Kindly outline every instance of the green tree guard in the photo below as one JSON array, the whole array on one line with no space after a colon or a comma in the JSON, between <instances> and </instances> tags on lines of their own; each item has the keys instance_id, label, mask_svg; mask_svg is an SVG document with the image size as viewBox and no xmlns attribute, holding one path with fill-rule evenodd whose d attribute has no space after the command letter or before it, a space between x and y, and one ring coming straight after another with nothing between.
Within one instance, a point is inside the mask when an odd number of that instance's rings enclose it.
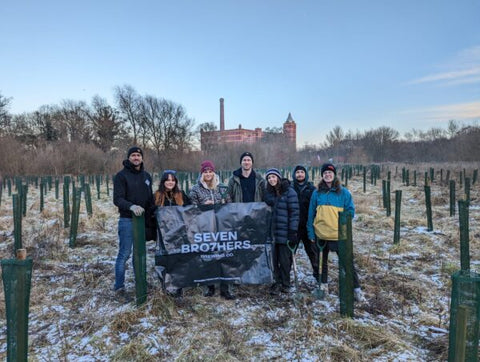
<instances>
[{"instance_id":1,"label":"green tree guard","mask_svg":"<svg viewBox=\"0 0 480 362\"><path fill-rule=\"evenodd\" d=\"M90 185L89 183L85 183L84 186L85 200L86 210L89 217L91 217L93 214L92 206L91 193Z\"/></svg>"},{"instance_id":2,"label":"green tree guard","mask_svg":"<svg viewBox=\"0 0 480 362\"><path fill-rule=\"evenodd\" d=\"M409 170L407 169L405 174L406 184L407 188L410 184L409 173Z\"/></svg>"},{"instance_id":3,"label":"green tree guard","mask_svg":"<svg viewBox=\"0 0 480 362\"><path fill-rule=\"evenodd\" d=\"M48 176L47 177L48 190L49 192L52 188L52 184L53 184L52 180L52 176L50 175Z\"/></svg>"},{"instance_id":4,"label":"green tree guard","mask_svg":"<svg viewBox=\"0 0 480 362\"><path fill-rule=\"evenodd\" d=\"M417 174L416 170L414 170L413 181L413 186L416 187L417 185Z\"/></svg>"},{"instance_id":5,"label":"green tree guard","mask_svg":"<svg viewBox=\"0 0 480 362\"><path fill-rule=\"evenodd\" d=\"M35 177L34 180L34 184L36 189L38 189L39 185L38 181L38 177Z\"/></svg>"},{"instance_id":6,"label":"green tree guard","mask_svg":"<svg viewBox=\"0 0 480 362\"><path fill-rule=\"evenodd\" d=\"M27 184L23 184L22 186L21 184L22 193L21 191L22 205L22 214L24 218L26 216L27 204L27 196L28 188Z\"/></svg>"},{"instance_id":7,"label":"green tree guard","mask_svg":"<svg viewBox=\"0 0 480 362\"><path fill-rule=\"evenodd\" d=\"M12 195L13 216L14 220L14 247L13 254L17 250L22 248L22 209L20 197L17 193Z\"/></svg>"},{"instance_id":8,"label":"green tree guard","mask_svg":"<svg viewBox=\"0 0 480 362\"><path fill-rule=\"evenodd\" d=\"M354 318L353 278L353 252L352 229L352 218L350 212L340 212L338 224L339 230L339 238L338 242L339 252L339 286L340 308L340 314L347 317Z\"/></svg>"},{"instance_id":9,"label":"green tree guard","mask_svg":"<svg viewBox=\"0 0 480 362\"><path fill-rule=\"evenodd\" d=\"M387 202L386 200L387 196L386 186L387 182L386 180L382 180L382 194L383 208L386 209L387 207Z\"/></svg>"},{"instance_id":10,"label":"green tree guard","mask_svg":"<svg viewBox=\"0 0 480 362\"><path fill-rule=\"evenodd\" d=\"M1 260L3 285L4 286L7 326L7 361L27 361L28 353L28 324L29 304L31 284L32 264L32 259L23 260L11 259Z\"/></svg>"},{"instance_id":11,"label":"green tree guard","mask_svg":"<svg viewBox=\"0 0 480 362\"><path fill-rule=\"evenodd\" d=\"M347 189L348 185L348 170L346 173L345 179L345 183L344 184ZM343 172L343 169L342 170Z\"/></svg>"},{"instance_id":12,"label":"green tree guard","mask_svg":"<svg viewBox=\"0 0 480 362\"><path fill-rule=\"evenodd\" d=\"M463 184L463 173L461 170L459 173L459 188L462 188Z\"/></svg>"},{"instance_id":13,"label":"green tree guard","mask_svg":"<svg viewBox=\"0 0 480 362\"><path fill-rule=\"evenodd\" d=\"M95 177L97 193L97 199L100 200L100 189L101 179L100 175L96 175Z\"/></svg>"},{"instance_id":14,"label":"green tree guard","mask_svg":"<svg viewBox=\"0 0 480 362\"><path fill-rule=\"evenodd\" d=\"M363 193L366 193L366 167L363 167ZM313 181L313 178L312 179Z\"/></svg>"},{"instance_id":15,"label":"green tree guard","mask_svg":"<svg viewBox=\"0 0 480 362\"><path fill-rule=\"evenodd\" d=\"M458 201L459 217L460 239L460 250L461 266L461 270L465 271L470 270L470 265L469 242L469 201L460 200Z\"/></svg>"},{"instance_id":16,"label":"green tree guard","mask_svg":"<svg viewBox=\"0 0 480 362\"><path fill-rule=\"evenodd\" d=\"M64 228L68 228L70 224L69 222L70 220L70 212L69 191L69 183L67 183L64 177L63 190L63 200L64 220Z\"/></svg>"},{"instance_id":17,"label":"green tree guard","mask_svg":"<svg viewBox=\"0 0 480 362\"><path fill-rule=\"evenodd\" d=\"M478 177L478 169L476 169L473 171L472 184L473 186L476 182Z\"/></svg>"},{"instance_id":18,"label":"green tree guard","mask_svg":"<svg viewBox=\"0 0 480 362\"><path fill-rule=\"evenodd\" d=\"M427 231L433 231L432 211L431 202L431 190L430 186L424 186L425 198L426 207L427 221Z\"/></svg>"},{"instance_id":19,"label":"green tree guard","mask_svg":"<svg viewBox=\"0 0 480 362\"><path fill-rule=\"evenodd\" d=\"M465 184L465 190L464 188L465 195L465 199L469 204L470 200L470 178L466 177L465 178L464 180Z\"/></svg>"},{"instance_id":20,"label":"green tree guard","mask_svg":"<svg viewBox=\"0 0 480 362\"><path fill-rule=\"evenodd\" d=\"M7 180L8 196L10 197L12 194L12 183L10 178L8 179Z\"/></svg>"},{"instance_id":21,"label":"green tree guard","mask_svg":"<svg viewBox=\"0 0 480 362\"><path fill-rule=\"evenodd\" d=\"M430 168L430 180L433 182L435 179L435 175L434 168Z\"/></svg>"},{"instance_id":22,"label":"green tree guard","mask_svg":"<svg viewBox=\"0 0 480 362\"><path fill-rule=\"evenodd\" d=\"M424 185L426 186L430 184L429 181L428 174L426 171L424 174Z\"/></svg>"},{"instance_id":23,"label":"green tree guard","mask_svg":"<svg viewBox=\"0 0 480 362\"><path fill-rule=\"evenodd\" d=\"M139 306L146 302L147 296L146 262L146 251L145 228L145 220L144 215L136 216L132 214L133 226L133 235L134 239L133 248L133 255L134 269L136 288L136 305Z\"/></svg>"},{"instance_id":24,"label":"green tree guard","mask_svg":"<svg viewBox=\"0 0 480 362\"><path fill-rule=\"evenodd\" d=\"M450 180L450 170L447 170L446 173L445 179L445 183L448 183Z\"/></svg>"},{"instance_id":25,"label":"green tree guard","mask_svg":"<svg viewBox=\"0 0 480 362\"><path fill-rule=\"evenodd\" d=\"M42 212L44 208L44 185L42 181L40 184L40 212Z\"/></svg>"},{"instance_id":26,"label":"green tree guard","mask_svg":"<svg viewBox=\"0 0 480 362\"><path fill-rule=\"evenodd\" d=\"M75 247L78 228L79 217L80 209L81 193L81 189L77 189L73 186L72 193L72 210L70 231L69 240L69 247Z\"/></svg>"},{"instance_id":27,"label":"green tree guard","mask_svg":"<svg viewBox=\"0 0 480 362\"><path fill-rule=\"evenodd\" d=\"M386 215L387 217L391 216L391 195L390 197L391 184L390 180L387 180L386 185Z\"/></svg>"},{"instance_id":28,"label":"green tree guard","mask_svg":"<svg viewBox=\"0 0 480 362\"><path fill-rule=\"evenodd\" d=\"M0 181L0 207L1 205L2 200L3 188L3 182Z\"/></svg>"},{"instance_id":29,"label":"green tree guard","mask_svg":"<svg viewBox=\"0 0 480 362\"><path fill-rule=\"evenodd\" d=\"M400 190L396 190L395 193L395 212L394 233L394 244L398 244L400 241L400 219L401 205L402 191Z\"/></svg>"},{"instance_id":30,"label":"green tree guard","mask_svg":"<svg viewBox=\"0 0 480 362\"><path fill-rule=\"evenodd\" d=\"M450 180L449 183L449 187L450 205L450 215L451 217L455 215L455 203L456 199L455 190L455 180Z\"/></svg>"},{"instance_id":31,"label":"green tree guard","mask_svg":"<svg viewBox=\"0 0 480 362\"><path fill-rule=\"evenodd\" d=\"M109 196L109 175L106 175L105 178L106 188L107 196Z\"/></svg>"},{"instance_id":32,"label":"green tree guard","mask_svg":"<svg viewBox=\"0 0 480 362\"><path fill-rule=\"evenodd\" d=\"M55 180L55 199L58 200L59 198L59 180L57 177Z\"/></svg>"},{"instance_id":33,"label":"green tree guard","mask_svg":"<svg viewBox=\"0 0 480 362\"><path fill-rule=\"evenodd\" d=\"M461 270L452 274L452 286L450 310L449 344L448 357L448 361L478 361L478 353L480 309L480 274L470 271L465 271Z\"/></svg>"},{"instance_id":34,"label":"green tree guard","mask_svg":"<svg viewBox=\"0 0 480 362\"><path fill-rule=\"evenodd\" d=\"M402 184L406 185L404 184L406 184L406 172L405 167L402 167Z\"/></svg>"}]
</instances>

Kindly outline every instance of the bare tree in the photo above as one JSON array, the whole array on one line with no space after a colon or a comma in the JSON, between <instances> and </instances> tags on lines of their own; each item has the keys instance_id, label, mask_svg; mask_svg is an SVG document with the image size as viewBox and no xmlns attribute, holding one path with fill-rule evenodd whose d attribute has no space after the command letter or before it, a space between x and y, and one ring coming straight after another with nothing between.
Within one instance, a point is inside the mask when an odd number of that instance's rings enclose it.
<instances>
[{"instance_id":1,"label":"bare tree","mask_svg":"<svg viewBox=\"0 0 480 362\"><path fill-rule=\"evenodd\" d=\"M124 85L123 87L117 86L115 89L115 98L120 115L130 126L131 130L133 134L133 143L138 145L138 137L142 127L144 119L142 113L142 109L143 101L142 97L138 94L132 86L128 85Z\"/></svg>"},{"instance_id":2,"label":"bare tree","mask_svg":"<svg viewBox=\"0 0 480 362\"><path fill-rule=\"evenodd\" d=\"M10 126L9 122L10 124L11 117L8 111L9 106L11 99L11 98L4 97L0 92L0 134L4 132Z\"/></svg>"},{"instance_id":3,"label":"bare tree","mask_svg":"<svg viewBox=\"0 0 480 362\"><path fill-rule=\"evenodd\" d=\"M88 111L88 107L85 102L81 101L67 100L63 100L59 108L59 112L63 128L62 132L68 141L82 141L88 143L91 138L91 133L89 128Z\"/></svg>"},{"instance_id":4,"label":"bare tree","mask_svg":"<svg viewBox=\"0 0 480 362\"><path fill-rule=\"evenodd\" d=\"M116 112L107 102L105 99L97 95L92 98L91 110L87 114L91 123L94 142L99 148L105 152L110 150L117 137L121 132L122 125Z\"/></svg>"}]
</instances>

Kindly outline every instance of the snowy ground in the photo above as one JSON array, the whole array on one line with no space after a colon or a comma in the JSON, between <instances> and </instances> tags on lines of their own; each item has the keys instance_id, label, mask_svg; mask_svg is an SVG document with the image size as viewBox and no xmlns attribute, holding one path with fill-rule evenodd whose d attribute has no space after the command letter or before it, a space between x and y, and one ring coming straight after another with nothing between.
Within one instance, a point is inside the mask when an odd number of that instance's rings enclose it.
<instances>
[{"instance_id":1,"label":"snowy ground","mask_svg":"<svg viewBox=\"0 0 480 362\"><path fill-rule=\"evenodd\" d=\"M313 293L316 287L309 263L302 248L297 255L298 286L291 294L273 297L268 294L268 286L243 286L236 288L237 300L227 301L218 297L204 298L200 288L186 290L184 299L176 300L162 293L153 269L154 242L148 242L148 279L151 286L147 302L141 307L118 302L112 290L117 243L116 231L117 213L104 188L99 201L92 187L94 217L88 219L83 200L76 248L68 247L68 229L63 228L62 200L55 200L53 189L48 193L44 212L39 213L38 189L29 186L27 215L23 220L23 239L28 255L34 260L29 318L29 360L36 361L176 360L181 361L201 360L392 361L430 361L447 360L450 290L450 276L460 266L458 216L449 217L449 188L434 182L432 186L433 232L426 232L427 224L422 180L417 187L402 185L400 173L395 177L392 167L392 216L387 217L382 205L381 180L374 186L367 183L367 191L363 194L362 176L355 176L348 184L358 209L353 225L355 260L368 303L355 305L355 319L342 318L339 314L336 255L330 257L330 295L322 301ZM0 258L12 258L13 246L13 221L10 198L4 189L0 211ZM470 252L473 267L477 269L480 261L480 228L479 181L472 186L470 214ZM393 244L395 190L403 190L401 212L401 239L398 245ZM0 290L0 358L6 358L6 332L4 290ZM127 271L129 293L135 295L132 268ZM463 190L457 188L457 196L463 196ZM418 168L417 175L429 169Z\"/></svg>"}]
</instances>

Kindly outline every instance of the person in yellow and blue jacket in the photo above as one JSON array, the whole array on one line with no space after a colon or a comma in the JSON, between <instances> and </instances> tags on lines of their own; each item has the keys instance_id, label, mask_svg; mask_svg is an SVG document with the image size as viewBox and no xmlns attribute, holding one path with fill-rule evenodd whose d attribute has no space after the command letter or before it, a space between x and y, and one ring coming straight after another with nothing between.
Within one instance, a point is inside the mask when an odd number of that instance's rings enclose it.
<instances>
[{"instance_id":1,"label":"person in yellow and blue jacket","mask_svg":"<svg viewBox=\"0 0 480 362\"><path fill-rule=\"evenodd\" d=\"M330 163L322 164L321 173L322 178L317 188L312 194L309 207L307 226L308 237L313 244L318 237L320 248L323 248L322 253L321 288L324 292L328 292L328 255L331 250L338 254L338 224L339 212L346 211L350 213L353 219L355 212L355 206L350 192L344 186L343 188L340 181L336 175L336 169L334 165ZM358 275L354 267L353 273L354 279L354 295L356 300L363 303L365 299L360 287Z\"/></svg>"}]
</instances>

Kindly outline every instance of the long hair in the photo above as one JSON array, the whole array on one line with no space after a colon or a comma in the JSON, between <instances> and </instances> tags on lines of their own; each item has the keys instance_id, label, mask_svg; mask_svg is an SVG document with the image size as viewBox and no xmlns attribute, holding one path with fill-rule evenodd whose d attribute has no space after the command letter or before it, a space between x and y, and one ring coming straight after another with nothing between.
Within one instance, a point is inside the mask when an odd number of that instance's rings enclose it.
<instances>
[{"instance_id":1,"label":"long hair","mask_svg":"<svg viewBox=\"0 0 480 362\"><path fill-rule=\"evenodd\" d=\"M277 196L279 196L282 192L282 181L279 177L275 175L277 178L277 182L275 186L272 186L268 181L268 179L266 183L267 185L266 190L267 188L267 192L275 194Z\"/></svg>"},{"instance_id":2,"label":"long hair","mask_svg":"<svg viewBox=\"0 0 480 362\"><path fill-rule=\"evenodd\" d=\"M168 195L169 199L174 198L178 206L183 206L183 196L181 191L178 186L178 180L175 174L169 172L165 172L162 176L159 185L158 190L155 194L155 205L163 206L165 202L165 199ZM167 190L164 184L169 178L170 175L175 182L175 185L171 191Z\"/></svg>"},{"instance_id":3,"label":"long hair","mask_svg":"<svg viewBox=\"0 0 480 362\"><path fill-rule=\"evenodd\" d=\"M333 180L332 183L331 189L322 178L317 187L318 191L321 192L327 192L331 190L332 189L334 189L337 194L340 194L341 192L342 186L340 181L336 175Z\"/></svg>"}]
</instances>

